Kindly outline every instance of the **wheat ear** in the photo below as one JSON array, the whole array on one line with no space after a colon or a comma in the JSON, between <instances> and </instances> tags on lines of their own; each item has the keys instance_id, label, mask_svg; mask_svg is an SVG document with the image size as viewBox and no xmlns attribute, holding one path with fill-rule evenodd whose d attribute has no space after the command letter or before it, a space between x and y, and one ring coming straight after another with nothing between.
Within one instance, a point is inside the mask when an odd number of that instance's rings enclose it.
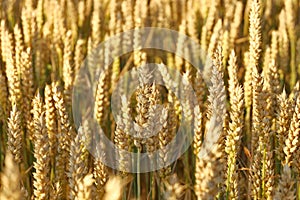
<instances>
[{"instance_id":1,"label":"wheat ear","mask_svg":"<svg viewBox=\"0 0 300 200\"><path fill-rule=\"evenodd\" d=\"M49 199L50 184L49 178L50 172L50 158L49 149L48 136L46 132L45 119L42 99L39 94L34 98L33 103L33 112L34 134L34 141L35 139L34 148L34 156L36 160L33 165L36 171L33 173L34 181L33 183L34 187L34 195L36 199Z\"/></svg>"}]
</instances>

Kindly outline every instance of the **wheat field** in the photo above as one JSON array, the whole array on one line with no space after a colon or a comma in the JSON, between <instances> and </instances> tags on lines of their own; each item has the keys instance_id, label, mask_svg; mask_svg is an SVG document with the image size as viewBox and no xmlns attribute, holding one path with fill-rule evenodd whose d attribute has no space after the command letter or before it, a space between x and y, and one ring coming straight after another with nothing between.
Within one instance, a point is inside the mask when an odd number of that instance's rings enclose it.
<instances>
[{"instance_id":1,"label":"wheat field","mask_svg":"<svg viewBox=\"0 0 300 200\"><path fill-rule=\"evenodd\" d=\"M81 200L96 199L113 200L180 199L184 200L235 199L264 199L289 200L300 199L300 81L300 2L295 0L93 0L1 0L0 8L0 200L36 199L74 199ZM91 112L94 119L117 149L140 155L162 149L158 155L158 161L163 167L143 173L133 173L128 170L131 165L136 165L138 171L142 163L139 156L136 162L121 153L114 161L118 163L117 169L107 165L103 161L110 158L104 148L98 152L102 159L92 154L85 142L98 146L89 122L84 115L74 120L74 112L81 106L74 103L79 76L84 63L105 69L96 78ZM202 48L212 63L204 65L204 71L199 70L188 61L179 56L177 52L187 52L190 57L199 57L198 52L179 39L170 44L177 48L175 52L158 51L151 49L138 49L112 59L112 64L105 59L124 48L140 46L144 41L137 35L120 37L113 46L100 53L104 61L85 60L101 44L115 35L133 29L137 30L145 27L158 27L172 30L187 36ZM136 88L129 98L122 97L119 115L115 118L112 112L112 94L127 71L135 71ZM174 155L165 148L174 138L182 125L183 117L192 123L182 128L188 133L192 133L192 144L172 163L166 162ZM175 81L170 74L172 70L178 71L176 79L182 77L186 87L191 86L197 103L192 104L188 95L183 102L167 87ZM155 75L141 66L146 63L157 63L163 85L146 82ZM156 125L160 128L151 137L143 138L134 137L132 133L141 134L143 128L151 135ZM157 115L157 105L163 105L166 109ZM177 151L182 142L175 139L180 145L171 147ZM214 141L214 148L208 147ZM161 67L166 64L168 71Z\"/></svg>"}]
</instances>

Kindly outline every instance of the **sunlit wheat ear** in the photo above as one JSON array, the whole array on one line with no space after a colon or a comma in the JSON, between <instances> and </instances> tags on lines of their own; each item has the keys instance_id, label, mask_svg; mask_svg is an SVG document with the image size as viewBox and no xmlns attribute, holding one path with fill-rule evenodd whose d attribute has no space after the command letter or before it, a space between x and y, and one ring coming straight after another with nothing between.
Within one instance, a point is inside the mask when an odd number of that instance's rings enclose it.
<instances>
[{"instance_id":1,"label":"sunlit wheat ear","mask_svg":"<svg viewBox=\"0 0 300 200\"><path fill-rule=\"evenodd\" d=\"M8 151L7 151L5 159L5 165L3 170L1 174L1 181L0 198L2 200L21 200L23 195L24 195L21 190L21 186L20 182L21 178L19 168L15 162L12 154Z\"/></svg>"},{"instance_id":2,"label":"sunlit wheat ear","mask_svg":"<svg viewBox=\"0 0 300 200\"><path fill-rule=\"evenodd\" d=\"M33 184L34 188L34 195L36 199L49 199L50 183L49 179L50 173L50 158L48 138L47 131L46 133L45 119L43 103L39 94L39 92L33 100L33 113L34 135L34 156L36 160L33 165L35 171L33 174L34 180Z\"/></svg>"},{"instance_id":3,"label":"sunlit wheat ear","mask_svg":"<svg viewBox=\"0 0 300 200\"><path fill-rule=\"evenodd\" d=\"M202 27L201 42L201 47L206 51L208 48L210 39L212 34L212 30L215 22L214 22L216 18L218 2L217 1L213 1L211 6L209 8L208 16L207 16L205 25Z\"/></svg>"},{"instance_id":4,"label":"sunlit wheat ear","mask_svg":"<svg viewBox=\"0 0 300 200\"><path fill-rule=\"evenodd\" d=\"M121 6L122 13L124 17L124 23L122 23L122 28L125 32L125 30L130 30L134 28L133 10L134 7L133 6L131 2L126 0L127 1L122 1ZM133 42L133 38L131 34L125 34L125 36L123 39L123 49L125 49L132 46Z\"/></svg>"},{"instance_id":5,"label":"sunlit wheat ear","mask_svg":"<svg viewBox=\"0 0 300 200\"><path fill-rule=\"evenodd\" d=\"M256 67L255 66L252 70L252 92L253 96L252 101L253 107L252 114L252 118L251 137L251 147L253 153L254 151L255 147L261 136L262 133L261 120L263 116L264 107L265 103L263 93L263 80Z\"/></svg>"},{"instance_id":6,"label":"sunlit wheat ear","mask_svg":"<svg viewBox=\"0 0 300 200\"><path fill-rule=\"evenodd\" d=\"M253 106L252 115L251 139L251 152L253 156L253 160L250 161L250 166L251 170L250 177L250 187L252 194L254 198L258 198L260 195L261 175L261 170L262 152L264 148L260 146L264 137L262 124L262 120L264 115L263 110L264 112L265 102L263 94L263 80L260 73L259 74L255 66L252 70L252 92L253 96L252 101Z\"/></svg>"},{"instance_id":7,"label":"sunlit wheat ear","mask_svg":"<svg viewBox=\"0 0 300 200\"><path fill-rule=\"evenodd\" d=\"M96 47L100 44L101 38L102 40L101 36L104 35L101 31L102 25L101 27L102 20L105 20L102 17L102 7L101 3L97 1L93 1L94 3L93 12L92 10L91 24L92 32L91 30L91 35L93 43L93 46Z\"/></svg>"},{"instance_id":8,"label":"sunlit wheat ear","mask_svg":"<svg viewBox=\"0 0 300 200\"><path fill-rule=\"evenodd\" d=\"M78 130L78 133L73 141L71 141L70 152L69 165L68 169L69 191L69 197L70 199L74 199L79 192L81 188L78 187L80 187L80 183L84 178L85 174L87 173L88 167L87 169L86 163L83 156L86 152L87 151L82 140L84 137L83 129L81 126Z\"/></svg>"},{"instance_id":9,"label":"sunlit wheat ear","mask_svg":"<svg viewBox=\"0 0 300 200\"><path fill-rule=\"evenodd\" d=\"M31 116L30 111L32 107L31 104L31 100L33 99L34 95L34 77L33 66L31 61L32 57L31 56L31 52L30 48L28 48L22 52L21 51L20 64L21 70L20 68L21 83L21 87L23 99L23 106L22 104L23 115L25 120L27 131L30 136L30 129Z\"/></svg>"},{"instance_id":10,"label":"sunlit wheat ear","mask_svg":"<svg viewBox=\"0 0 300 200\"><path fill-rule=\"evenodd\" d=\"M289 166L294 166L293 163L293 157L299 147L299 130L300 126L299 122L300 112L300 95L298 95L296 102L295 108L291 122L288 134L288 136L285 141L285 146L283 149L283 150L285 154L285 162L283 162Z\"/></svg>"},{"instance_id":11,"label":"sunlit wheat ear","mask_svg":"<svg viewBox=\"0 0 300 200\"><path fill-rule=\"evenodd\" d=\"M221 175L224 169L224 164L221 158L223 154L223 146L225 142L223 140L224 135L223 130L224 123L226 110L225 104L225 100L226 96L223 78L222 61L222 51L219 45L214 55L214 64L212 70L212 75L211 80L212 84L209 89L209 94L208 99L209 103L209 108L208 121L207 121L204 139L201 149L196 158L195 175L196 180L195 183L195 192L198 199L208 199L215 198L218 192L218 187L222 180L223 176Z\"/></svg>"},{"instance_id":12,"label":"sunlit wheat ear","mask_svg":"<svg viewBox=\"0 0 300 200\"><path fill-rule=\"evenodd\" d=\"M16 105L17 104L13 104L12 106L12 110L11 110L9 119L8 120L8 132L7 137L8 141L7 142L8 150L12 153L14 160L17 164L20 164L22 161L23 140L23 133L21 121L21 114Z\"/></svg>"},{"instance_id":13,"label":"sunlit wheat ear","mask_svg":"<svg viewBox=\"0 0 300 200\"><path fill-rule=\"evenodd\" d=\"M191 10L191 12L187 12L187 18L186 16L187 22L187 32L190 37L198 43L199 43L198 32L196 24L197 20L197 13L196 11L198 10L197 6L193 5L194 2L187 2L187 10Z\"/></svg>"},{"instance_id":14,"label":"sunlit wheat ear","mask_svg":"<svg viewBox=\"0 0 300 200\"><path fill-rule=\"evenodd\" d=\"M125 96L121 96L121 108L122 114L117 119L117 126L115 131L115 135L114 141L116 146L121 150L130 151L132 144L132 139L129 134L131 133L133 127L132 126L131 111L130 107L130 103ZM130 162L129 163L130 158L127 158L126 153L120 152L119 165L120 171L126 171L126 167L127 169L131 167Z\"/></svg>"},{"instance_id":15,"label":"sunlit wheat ear","mask_svg":"<svg viewBox=\"0 0 300 200\"><path fill-rule=\"evenodd\" d=\"M194 110L195 119L194 120L194 136L193 143L194 153L196 157L199 153L201 148L203 137L202 117L203 114L202 113L199 107L200 106L196 106Z\"/></svg>"},{"instance_id":16,"label":"sunlit wheat ear","mask_svg":"<svg viewBox=\"0 0 300 200\"><path fill-rule=\"evenodd\" d=\"M286 165L283 166L283 171L281 175L277 186L276 189L274 197L274 200L279 200L283 199L292 200L296 199L296 195L295 180L292 176L292 170Z\"/></svg>"},{"instance_id":17,"label":"sunlit wheat ear","mask_svg":"<svg viewBox=\"0 0 300 200\"><path fill-rule=\"evenodd\" d=\"M218 20L215 25L213 29L213 30L210 40L208 48L208 53L212 58L215 51L220 40L220 39L222 32L222 23L221 19L218 19Z\"/></svg>"},{"instance_id":18,"label":"sunlit wheat ear","mask_svg":"<svg viewBox=\"0 0 300 200\"><path fill-rule=\"evenodd\" d=\"M240 86L236 85L234 89L231 94L230 100L231 104L230 119L229 128L227 132L226 139L226 143L225 151L228 155L227 162L227 181L226 183L228 195L230 199L239 199L239 177L237 161L238 156L240 149L242 134L244 124L244 120L243 116L244 112L244 100L243 91Z\"/></svg>"},{"instance_id":19,"label":"sunlit wheat ear","mask_svg":"<svg viewBox=\"0 0 300 200\"><path fill-rule=\"evenodd\" d=\"M78 39L76 43L74 57L74 82L79 73L81 66L82 66L85 55L85 51L86 51L85 47L86 41L83 39Z\"/></svg>"},{"instance_id":20,"label":"sunlit wheat ear","mask_svg":"<svg viewBox=\"0 0 300 200\"><path fill-rule=\"evenodd\" d=\"M95 98L94 113L94 117L97 121L99 124L103 125L103 124L107 118L107 112L105 112L105 110L109 104L108 95L109 85L106 83L108 83L109 75L107 71L104 71L100 74L97 85L97 89Z\"/></svg>"},{"instance_id":21,"label":"sunlit wheat ear","mask_svg":"<svg viewBox=\"0 0 300 200\"><path fill-rule=\"evenodd\" d=\"M61 51L61 47L63 44L64 39L67 31L66 32L65 21L63 16L64 8L64 3L62 6L58 4L60 3L58 2L53 2L52 7L53 5L52 12L49 11L49 16L50 14L53 18L53 27L52 38L55 45L56 49L57 52Z\"/></svg>"},{"instance_id":22,"label":"sunlit wheat ear","mask_svg":"<svg viewBox=\"0 0 300 200\"><path fill-rule=\"evenodd\" d=\"M0 71L0 117L0 121L5 121L8 114L8 98L7 83L5 77L2 73L2 71Z\"/></svg>"},{"instance_id":23,"label":"sunlit wheat ear","mask_svg":"<svg viewBox=\"0 0 300 200\"><path fill-rule=\"evenodd\" d=\"M278 63L279 47L279 31L272 31L271 46L271 60L274 60L276 64L277 63Z\"/></svg>"},{"instance_id":24,"label":"sunlit wheat ear","mask_svg":"<svg viewBox=\"0 0 300 200\"><path fill-rule=\"evenodd\" d=\"M237 58L234 50L232 50L229 58L228 65L228 73L229 77L228 86L228 91L230 99L231 105L232 105L231 99L233 99L234 98L235 88L238 87L239 83L238 78L238 70L239 70L237 62Z\"/></svg>"},{"instance_id":25,"label":"sunlit wheat ear","mask_svg":"<svg viewBox=\"0 0 300 200\"><path fill-rule=\"evenodd\" d=\"M14 51L15 49L15 64L19 72L20 72L21 68L21 54L23 50L24 52L23 35L21 31L21 30L18 25L15 25L14 30L14 35L15 47Z\"/></svg>"},{"instance_id":26,"label":"sunlit wheat ear","mask_svg":"<svg viewBox=\"0 0 300 200\"><path fill-rule=\"evenodd\" d=\"M244 84L245 92L246 107L249 107L252 103L252 72L254 67L259 67L258 65L261 54L261 23L260 8L261 10L260 4L260 0L252 0L251 2L251 6L249 18L250 23L249 32L249 62L246 67L245 82Z\"/></svg>"},{"instance_id":27,"label":"sunlit wheat ear","mask_svg":"<svg viewBox=\"0 0 300 200\"><path fill-rule=\"evenodd\" d=\"M105 152L100 151L103 150L97 146L96 148L97 154L93 163L93 175L95 180L96 190L96 194L97 198L102 198L104 193L104 187L106 184L108 180L109 176L108 172L108 168L103 164L102 160L106 159L106 157Z\"/></svg>"},{"instance_id":28,"label":"sunlit wheat ear","mask_svg":"<svg viewBox=\"0 0 300 200\"><path fill-rule=\"evenodd\" d=\"M6 40L5 42L6 38L6 26L5 21L3 18L0 22L1 29L0 30L1 47L1 53L2 59L5 63L6 61Z\"/></svg>"},{"instance_id":29,"label":"sunlit wheat ear","mask_svg":"<svg viewBox=\"0 0 300 200\"><path fill-rule=\"evenodd\" d=\"M6 73L8 85L9 97L10 102L14 102L18 105L17 106L21 108L22 102L21 82L19 74L19 70L17 68L15 64L14 55L14 51L12 43L12 38L11 34L6 33L6 48Z\"/></svg>"},{"instance_id":30,"label":"sunlit wheat ear","mask_svg":"<svg viewBox=\"0 0 300 200\"><path fill-rule=\"evenodd\" d=\"M290 70L291 74L289 82L291 86L294 86L297 80L297 70L296 72L297 67L295 62L296 60L296 40L297 42L295 24L297 16L296 18L296 16L294 6L295 8L295 4L292 0L288 0L284 2L284 7L286 15L285 14L286 20L286 25L288 33L290 44Z\"/></svg>"},{"instance_id":31,"label":"sunlit wheat ear","mask_svg":"<svg viewBox=\"0 0 300 200\"><path fill-rule=\"evenodd\" d=\"M229 49L233 49L235 45L235 41L237 37L238 39L239 34L239 30L241 22L242 22L243 13L243 8L244 6L242 2L238 1L235 6L234 17L233 21L230 26L229 34L230 38Z\"/></svg>"},{"instance_id":32,"label":"sunlit wheat ear","mask_svg":"<svg viewBox=\"0 0 300 200\"><path fill-rule=\"evenodd\" d=\"M300 94L300 81L298 81L295 85L291 93L290 92L289 98L291 99L292 103L292 109L295 109L295 107L297 104L297 99Z\"/></svg>"},{"instance_id":33,"label":"sunlit wheat ear","mask_svg":"<svg viewBox=\"0 0 300 200\"><path fill-rule=\"evenodd\" d=\"M57 139L58 143L57 147L57 151L55 173L56 182L60 182L61 187L64 194L63 196L65 196L66 189L67 185L67 178L65 172L67 168L67 161L69 157L70 147L70 143L73 137L73 130L70 124L67 108L64 97L58 82L54 82L51 86L52 90L55 109L57 110L58 128L59 132L57 135Z\"/></svg>"},{"instance_id":34,"label":"sunlit wheat ear","mask_svg":"<svg viewBox=\"0 0 300 200\"><path fill-rule=\"evenodd\" d=\"M279 64L281 71L282 69L281 73L286 73L288 69L288 64L290 55L289 52L289 38L287 28L286 19L285 15L286 15L285 9L282 9L279 15L279 29L278 27L279 35L278 41L279 43Z\"/></svg>"},{"instance_id":35,"label":"sunlit wheat ear","mask_svg":"<svg viewBox=\"0 0 300 200\"><path fill-rule=\"evenodd\" d=\"M68 31L65 38L64 43L63 63L63 74L64 88L64 92L65 100L67 105L70 106L71 96L72 89L74 80L74 71L72 57L73 46L72 41L72 32L70 31Z\"/></svg>"},{"instance_id":36,"label":"sunlit wheat ear","mask_svg":"<svg viewBox=\"0 0 300 200\"><path fill-rule=\"evenodd\" d=\"M159 119L159 123L160 129L158 133L158 144L160 151L161 149L159 156L159 163L158 165L163 167L159 170L159 175L162 179L162 180L168 176L171 172L171 170L170 166L166 166L166 159L171 155L168 155L168 151L165 147L170 143L170 139L174 139L172 138L170 138L172 125L170 127L170 124L168 120L171 116L172 117L170 112L174 111L171 107L167 107L167 109L162 109ZM170 109L169 113L168 114L168 109Z\"/></svg>"},{"instance_id":37,"label":"sunlit wheat ear","mask_svg":"<svg viewBox=\"0 0 300 200\"><path fill-rule=\"evenodd\" d=\"M278 107L277 99L276 96L280 94L280 80L278 68L276 62L275 64L275 60L270 60L267 67L264 70L264 87L265 93L268 97L267 98L268 109L267 107L268 115L269 119L272 121L275 116L275 108Z\"/></svg>"},{"instance_id":38,"label":"sunlit wheat ear","mask_svg":"<svg viewBox=\"0 0 300 200\"><path fill-rule=\"evenodd\" d=\"M143 134L145 130L141 127L144 127L148 121L149 117L149 108L151 103L149 99L152 95L152 88L151 86L147 84L148 79L150 79L152 75L147 71L149 70L139 70L140 74L139 79L139 85L137 89L136 99L137 103L136 109L137 115L135 118L137 130L136 129L139 138L135 138L134 139L134 144L141 152L142 148L143 139L139 139L143 138Z\"/></svg>"},{"instance_id":39,"label":"sunlit wheat ear","mask_svg":"<svg viewBox=\"0 0 300 200\"><path fill-rule=\"evenodd\" d=\"M285 141L288 137L289 128L292 114L291 115L290 109L291 111L291 102L288 97L286 93L285 88L280 96L278 96L278 102L279 110L277 111L276 124L276 131L277 129L276 135L278 143L278 145L276 149L276 153L278 158L281 162L284 160L285 155L283 150L285 146Z\"/></svg>"},{"instance_id":40,"label":"sunlit wheat ear","mask_svg":"<svg viewBox=\"0 0 300 200\"><path fill-rule=\"evenodd\" d=\"M146 1L137 1L135 4L134 9L133 16L135 28L139 28L144 26L145 20L147 17L147 13L148 13L147 11L149 8Z\"/></svg>"},{"instance_id":41,"label":"sunlit wheat ear","mask_svg":"<svg viewBox=\"0 0 300 200\"><path fill-rule=\"evenodd\" d=\"M49 138L50 152L51 157L53 160L53 156L56 154L57 148L57 111L54 104L55 103L53 97L52 89L51 85L46 85L45 88L44 92L45 98L45 121L47 130L48 138Z\"/></svg>"}]
</instances>

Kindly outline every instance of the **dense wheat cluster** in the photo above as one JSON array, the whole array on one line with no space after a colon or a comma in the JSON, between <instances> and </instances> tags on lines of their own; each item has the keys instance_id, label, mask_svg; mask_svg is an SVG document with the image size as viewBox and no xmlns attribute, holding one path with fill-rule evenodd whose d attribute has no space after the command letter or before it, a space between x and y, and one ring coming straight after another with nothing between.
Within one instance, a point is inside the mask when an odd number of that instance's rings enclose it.
<instances>
[{"instance_id":1,"label":"dense wheat cluster","mask_svg":"<svg viewBox=\"0 0 300 200\"><path fill-rule=\"evenodd\" d=\"M37 199L75 199L79 200L98 199L110 200L179 199L189 200L194 199L266 199L287 200L300 199L300 42L300 2L295 0L99 0L0 0L0 200ZM94 144L95 140L90 137L94 131L83 115L78 128L73 117L74 107L72 93L83 63L104 68L93 88L95 102L90 112L110 140L118 149L139 154L146 152L150 153L165 147L175 138L183 117L191 121L191 126L184 126L185 131L193 134L192 143L186 152L170 165L166 164L171 152L165 150L160 152L158 162L165 167L146 173L129 173L128 168L140 165L139 160L135 163L125 154L117 155L118 171L102 162L108 156L103 150L104 144ZM205 66L198 71L199 66L194 66L176 53L185 52L193 58L201 55L179 38L174 41L176 52L165 52L139 48L143 42L140 35L127 35L115 41L116 46L107 46L104 52L96 52L100 62L85 60L102 42L116 34L145 27L158 27L170 29L190 37L209 56L201 58ZM121 77L129 70L134 70L138 84L131 98L120 96L121 114L114 119L111 109L111 96ZM176 81L170 74L173 69L183 78L183 88L191 86L198 100L192 104L189 95L184 95L185 99L182 103L176 95L180 89L170 90ZM153 76L152 72L141 66L146 63L157 63L163 85L148 82ZM131 46L137 50L112 58L113 62L108 62L111 55ZM91 155L86 143L96 145L98 156ZM144 130L152 136L143 138L133 136L143 134ZM165 109L157 110L158 105L163 105ZM179 140L178 145L171 148L181 148ZM214 148L209 147L214 143Z\"/></svg>"}]
</instances>

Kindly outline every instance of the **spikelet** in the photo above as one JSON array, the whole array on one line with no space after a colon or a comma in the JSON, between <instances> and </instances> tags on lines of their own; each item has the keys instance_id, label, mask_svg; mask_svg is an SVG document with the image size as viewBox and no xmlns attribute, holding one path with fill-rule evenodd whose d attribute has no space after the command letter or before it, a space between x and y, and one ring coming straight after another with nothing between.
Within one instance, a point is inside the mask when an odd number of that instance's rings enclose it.
<instances>
[{"instance_id":1,"label":"spikelet","mask_svg":"<svg viewBox=\"0 0 300 200\"><path fill-rule=\"evenodd\" d=\"M23 194L21 190L20 183L21 177L19 169L16 163L14 161L13 156L9 151L6 153L5 162L5 166L3 171L1 174L1 182L0 199L3 200L21 200Z\"/></svg>"},{"instance_id":2,"label":"spikelet","mask_svg":"<svg viewBox=\"0 0 300 200\"><path fill-rule=\"evenodd\" d=\"M33 174L34 180L33 184L34 188L34 195L36 199L48 199L49 197L50 186L49 184L50 166L49 168L50 162L50 156L49 151L48 136L46 132L44 111L42 100L38 92L33 101L33 112L34 134L34 156L36 160L33 165L36 171Z\"/></svg>"},{"instance_id":3,"label":"spikelet","mask_svg":"<svg viewBox=\"0 0 300 200\"><path fill-rule=\"evenodd\" d=\"M11 110L9 119L8 120L8 132L7 136L8 140L7 142L8 150L12 153L14 160L17 164L20 164L22 161L23 140L23 133L21 121L21 114L16 105L17 104L13 104L12 106L12 110Z\"/></svg>"}]
</instances>

